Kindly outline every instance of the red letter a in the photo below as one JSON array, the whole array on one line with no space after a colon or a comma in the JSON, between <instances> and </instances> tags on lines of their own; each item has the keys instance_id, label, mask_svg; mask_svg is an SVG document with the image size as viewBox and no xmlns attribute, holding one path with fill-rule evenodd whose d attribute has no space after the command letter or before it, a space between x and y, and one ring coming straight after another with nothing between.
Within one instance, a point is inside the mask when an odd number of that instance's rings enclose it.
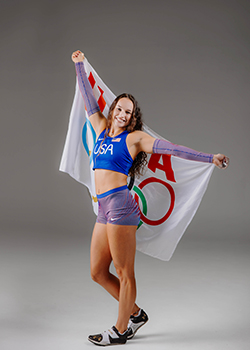
<instances>
[{"instance_id":1,"label":"red letter a","mask_svg":"<svg viewBox=\"0 0 250 350\"><path fill-rule=\"evenodd\" d=\"M152 154L149 161L148 166L149 169L155 173L156 169L158 169L164 171L167 179L168 180L172 182L176 182L174 175L174 172L172 168L171 159L171 155L153 154ZM162 163L164 164L160 164L159 161L162 156Z\"/></svg>"}]
</instances>

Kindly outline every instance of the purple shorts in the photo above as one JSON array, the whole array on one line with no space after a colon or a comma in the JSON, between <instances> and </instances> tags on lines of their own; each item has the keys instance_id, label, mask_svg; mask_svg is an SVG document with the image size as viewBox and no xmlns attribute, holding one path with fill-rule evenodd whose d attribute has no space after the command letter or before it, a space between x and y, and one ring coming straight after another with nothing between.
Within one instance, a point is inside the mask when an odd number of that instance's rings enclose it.
<instances>
[{"instance_id":1,"label":"purple shorts","mask_svg":"<svg viewBox=\"0 0 250 350\"><path fill-rule=\"evenodd\" d=\"M98 214L96 222L98 223L105 224L110 223L108 224L123 225L138 226L140 219L140 211L137 204L129 190L127 185L115 188L100 195L97 195L98 203Z\"/></svg>"}]
</instances>

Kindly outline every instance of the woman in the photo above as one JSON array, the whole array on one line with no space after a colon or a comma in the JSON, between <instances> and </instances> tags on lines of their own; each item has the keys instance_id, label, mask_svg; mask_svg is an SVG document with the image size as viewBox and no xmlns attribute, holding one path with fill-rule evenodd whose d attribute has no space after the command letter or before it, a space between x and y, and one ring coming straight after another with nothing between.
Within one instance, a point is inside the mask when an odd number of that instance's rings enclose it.
<instances>
[{"instance_id":1,"label":"woman","mask_svg":"<svg viewBox=\"0 0 250 350\"><path fill-rule=\"evenodd\" d=\"M105 288L113 297L119 301L119 309L117 322L111 329L100 334L90 335L88 339L98 345L124 344L127 340L132 338L139 328L148 321L148 315L135 303L136 295L136 285L134 273L134 263L136 247L136 230L140 220L140 211L127 186L127 175L139 175L146 162L146 153L166 153L188 159L213 163L220 168L228 166L228 158L221 154L216 155L200 153L182 146L174 145L167 141L156 139L142 131L142 123L140 110L136 101L130 94L123 94L117 97L111 106L107 119L103 116L95 99L85 71L83 62L84 56L81 51L77 51L72 54L72 59L75 64L79 86L86 106L90 121L97 135L97 140L93 150L94 156L95 184L98 201L98 214L91 241L91 278ZM112 261L116 270L118 278L109 272L109 268Z\"/></svg>"}]
</instances>

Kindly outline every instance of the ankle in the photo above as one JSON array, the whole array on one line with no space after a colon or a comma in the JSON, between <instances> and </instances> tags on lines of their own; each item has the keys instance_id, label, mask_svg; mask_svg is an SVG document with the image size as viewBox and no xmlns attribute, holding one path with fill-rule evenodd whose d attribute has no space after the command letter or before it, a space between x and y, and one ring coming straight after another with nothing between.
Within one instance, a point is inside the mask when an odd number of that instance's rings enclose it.
<instances>
[{"instance_id":1,"label":"ankle","mask_svg":"<svg viewBox=\"0 0 250 350\"><path fill-rule=\"evenodd\" d=\"M137 309L132 313L132 316L138 316L138 315L140 311L140 307L135 308Z\"/></svg>"},{"instance_id":2,"label":"ankle","mask_svg":"<svg viewBox=\"0 0 250 350\"><path fill-rule=\"evenodd\" d=\"M120 335L122 335L127 331L127 327L125 330L122 330L122 328L119 328L115 326L115 327Z\"/></svg>"}]
</instances>

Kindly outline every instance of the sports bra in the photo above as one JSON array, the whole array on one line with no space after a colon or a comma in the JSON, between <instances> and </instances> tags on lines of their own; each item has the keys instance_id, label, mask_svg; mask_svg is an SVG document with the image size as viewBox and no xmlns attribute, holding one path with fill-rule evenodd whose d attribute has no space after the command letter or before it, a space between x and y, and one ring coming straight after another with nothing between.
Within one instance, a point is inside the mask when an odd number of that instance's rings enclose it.
<instances>
[{"instance_id":1,"label":"sports bra","mask_svg":"<svg viewBox=\"0 0 250 350\"><path fill-rule=\"evenodd\" d=\"M98 138L94 146L93 155L93 170L98 169L103 169L115 171L121 173L128 175L128 174L133 162L133 159L130 154L126 143L126 139L129 132L126 130L114 137L106 136L104 140L104 136L106 129L104 129Z\"/></svg>"}]
</instances>

